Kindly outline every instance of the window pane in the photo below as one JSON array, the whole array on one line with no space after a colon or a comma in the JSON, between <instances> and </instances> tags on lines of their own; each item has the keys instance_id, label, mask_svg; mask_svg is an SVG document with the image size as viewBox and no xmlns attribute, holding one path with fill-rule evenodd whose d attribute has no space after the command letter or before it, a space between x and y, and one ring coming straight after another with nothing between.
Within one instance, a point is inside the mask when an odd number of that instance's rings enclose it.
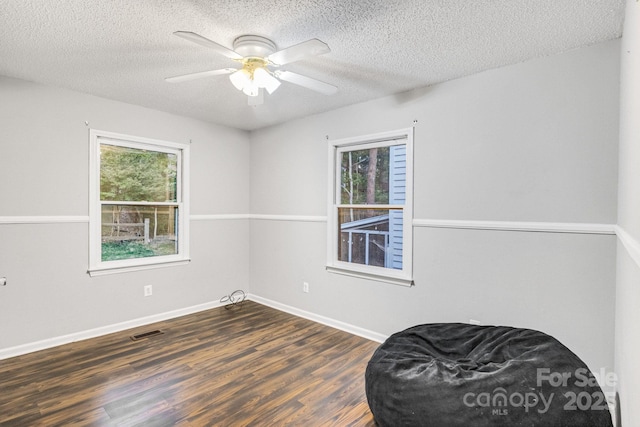
<instances>
[{"instance_id":1,"label":"window pane","mask_svg":"<svg viewBox=\"0 0 640 427\"><path fill-rule=\"evenodd\" d=\"M338 248L338 260L347 262L402 270L403 214L403 209L371 209L338 208L339 231Z\"/></svg>"},{"instance_id":2,"label":"window pane","mask_svg":"<svg viewBox=\"0 0 640 427\"><path fill-rule=\"evenodd\" d=\"M381 147L372 149L343 152L341 160L341 203L346 204L389 204L389 147Z\"/></svg>"},{"instance_id":3,"label":"window pane","mask_svg":"<svg viewBox=\"0 0 640 427\"><path fill-rule=\"evenodd\" d=\"M101 260L108 261L168 255L178 254L177 226L178 212L177 206L142 206L120 205L103 205L101 212L101 245L102 249Z\"/></svg>"},{"instance_id":4,"label":"window pane","mask_svg":"<svg viewBox=\"0 0 640 427\"><path fill-rule=\"evenodd\" d=\"M109 201L137 201L160 202L177 202L177 154L100 144L100 200Z\"/></svg>"}]
</instances>

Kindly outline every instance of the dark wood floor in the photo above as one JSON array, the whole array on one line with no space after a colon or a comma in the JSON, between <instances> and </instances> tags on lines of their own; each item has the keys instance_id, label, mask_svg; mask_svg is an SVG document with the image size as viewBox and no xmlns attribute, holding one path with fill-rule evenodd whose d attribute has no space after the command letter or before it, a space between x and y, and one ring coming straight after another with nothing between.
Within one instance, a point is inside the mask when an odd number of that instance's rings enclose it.
<instances>
[{"instance_id":1,"label":"dark wood floor","mask_svg":"<svg viewBox=\"0 0 640 427\"><path fill-rule=\"evenodd\" d=\"M373 426L374 422L367 405L364 389L364 371L377 343L251 302L247 300L239 310L219 308L139 328L0 361L0 425L5 426L205 426ZM133 342L130 335L160 328L165 334Z\"/></svg>"}]
</instances>

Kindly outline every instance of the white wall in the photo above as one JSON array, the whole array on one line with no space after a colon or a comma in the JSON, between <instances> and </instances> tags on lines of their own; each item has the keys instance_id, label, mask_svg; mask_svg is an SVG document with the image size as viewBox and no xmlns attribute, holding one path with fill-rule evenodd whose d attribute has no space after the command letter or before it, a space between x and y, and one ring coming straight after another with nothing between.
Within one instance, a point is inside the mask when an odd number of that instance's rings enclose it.
<instances>
[{"instance_id":1,"label":"white wall","mask_svg":"<svg viewBox=\"0 0 640 427\"><path fill-rule=\"evenodd\" d=\"M249 224L247 220L212 220L205 217L191 222L191 264L184 266L90 278L86 273L88 265L88 214L89 128L177 142L191 142L191 215L246 214L249 208L249 135L244 132L135 106L78 93L0 76L0 277L7 277L7 286L0 287L0 351L80 332L212 302L238 288L248 289L249 280L248 264ZM143 297L143 285L153 284L153 297Z\"/></svg>"},{"instance_id":2,"label":"white wall","mask_svg":"<svg viewBox=\"0 0 640 427\"><path fill-rule=\"evenodd\" d=\"M640 400L640 334L637 329L640 324L640 160L640 4L634 0L627 0L624 30L621 52L621 86L619 176L619 201L618 224L622 231L622 240L618 245L616 313L615 370L619 379L618 389L623 426L637 426L640 419L640 409L637 404Z\"/></svg>"},{"instance_id":3,"label":"white wall","mask_svg":"<svg viewBox=\"0 0 640 427\"><path fill-rule=\"evenodd\" d=\"M538 329L555 336L584 359L593 370L613 368L616 239L614 235L475 230L428 227L428 220L553 222L609 224L610 229L616 220L617 150L619 111L619 41L614 41L490 71L427 88L348 107L257 131L251 134L251 214L276 216L251 220L251 289L255 295L386 335L418 323L479 320L486 324L500 324ZM415 119L415 168L414 287L409 288L337 275L325 272L326 224L316 218L327 214L327 135L334 139L410 127ZM302 293L302 281L310 282L310 294Z\"/></svg>"}]
</instances>

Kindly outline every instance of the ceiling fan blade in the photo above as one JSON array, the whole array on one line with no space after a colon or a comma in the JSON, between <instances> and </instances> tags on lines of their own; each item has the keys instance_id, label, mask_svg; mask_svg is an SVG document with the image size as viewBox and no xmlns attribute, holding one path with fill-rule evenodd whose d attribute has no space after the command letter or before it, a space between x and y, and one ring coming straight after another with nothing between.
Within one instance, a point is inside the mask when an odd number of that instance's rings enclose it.
<instances>
[{"instance_id":1,"label":"ceiling fan blade","mask_svg":"<svg viewBox=\"0 0 640 427\"><path fill-rule=\"evenodd\" d=\"M234 51L227 48L217 43L197 34L192 32L182 31L177 31L173 33L173 34L186 40L199 44L203 46L211 49L231 59L237 60L241 60L243 57Z\"/></svg>"},{"instance_id":2,"label":"ceiling fan blade","mask_svg":"<svg viewBox=\"0 0 640 427\"><path fill-rule=\"evenodd\" d=\"M318 80L295 73L287 71L280 71L276 72L276 76L282 80L298 85L317 92L326 95L331 95L336 93L338 88L335 86L322 82Z\"/></svg>"},{"instance_id":3,"label":"ceiling fan blade","mask_svg":"<svg viewBox=\"0 0 640 427\"><path fill-rule=\"evenodd\" d=\"M165 81L172 83L182 82L201 78L218 75L230 74L238 70L237 69L231 68L225 68L223 69L212 70L206 71L193 73L171 77L165 78Z\"/></svg>"},{"instance_id":4,"label":"ceiling fan blade","mask_svg":"<svg viewBox=\"0 0 640 427\"><path fill-rule=\"evenodd\" d=\"M248 105L251 106L255 106L262 105L264 102L264 89L260 88L257 96L248 96Z\"/></svg>"},{"instance_id":5,"label":"ceiling fan blade","mask_svg":"<svg viewBox=\"0 0 640 427\"><path fill-rule=\"evenodd\" d=\"M275 65L282 65L294 62L302 59L308 56L312 56L321 55L330 52L329 46L323 42L317 39L312 39L284 49L267 56L267 59Z\"/></svg>"}]
</instances>

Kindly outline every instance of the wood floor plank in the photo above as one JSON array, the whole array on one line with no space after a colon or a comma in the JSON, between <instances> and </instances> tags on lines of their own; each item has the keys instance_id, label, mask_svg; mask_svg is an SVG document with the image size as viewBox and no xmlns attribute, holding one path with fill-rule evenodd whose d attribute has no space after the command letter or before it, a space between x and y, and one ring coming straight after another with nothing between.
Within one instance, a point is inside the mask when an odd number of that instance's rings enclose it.
<instances>
[{"instance_id":1,"label":"wood floor plank","mask_svg":"<svg viewBox=\"0 0 640 427\"><path fill-rule=\"evenodd\" d=\"M0 361L0 426L187 426L375 426L364 393L364 373L367 362L377 347L377 343L246 300L241 307L232 309L218 308L150 325ZM160 329L164 334L133 342L130 335Z\"/></svg>"}]
</instances>

